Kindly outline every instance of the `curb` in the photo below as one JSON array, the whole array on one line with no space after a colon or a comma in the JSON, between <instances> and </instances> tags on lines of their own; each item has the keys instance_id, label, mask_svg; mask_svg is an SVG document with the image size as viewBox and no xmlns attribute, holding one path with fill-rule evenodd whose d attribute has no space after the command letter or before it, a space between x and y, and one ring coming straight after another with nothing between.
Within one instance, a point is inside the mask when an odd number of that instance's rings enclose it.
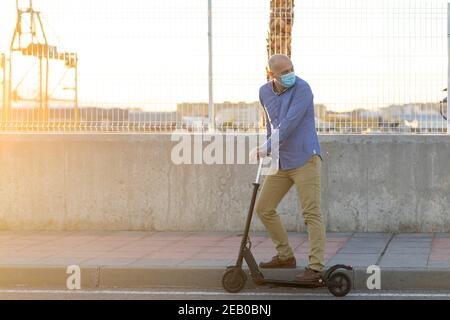
<instances>
[{"instance_id":1,"label":"curb","mask_svg":"<svg viewBox=\"0 0 450 320\"><path fill-rule=\"evenodd\" d=\"M158 287L173 288L221 289L221 279L226 267L195 267L185 268L141 267L81 266L81 289L116 288L154 288ZM381 269L381 290L411 290L415 289L432 290L450 290L450 273L448 269L422 269L400 268ZM20 266L0 266L0 287L31 288L66 288L66 282L70 274L66 273L66 267L60 266ZM356 268L349 273L353 279L353 288L357 290L368 290L366 283L371 274L366 273L366 269ZM266 278L291 279L302 269L294 269L284 270L268 270L264 272ZM255 289L256 285L251 280L247 280L246 289Z\"/></svg>"}]
</instances>

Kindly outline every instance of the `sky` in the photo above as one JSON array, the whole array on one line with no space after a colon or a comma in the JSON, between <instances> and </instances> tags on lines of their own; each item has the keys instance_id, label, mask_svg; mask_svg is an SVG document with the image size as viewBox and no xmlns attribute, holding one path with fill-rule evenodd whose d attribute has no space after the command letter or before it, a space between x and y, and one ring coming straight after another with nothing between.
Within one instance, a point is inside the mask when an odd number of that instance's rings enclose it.
<instances>
[{"instance_id":1,"label":"sky","mask_svg":"<svg viewBox=\"0 0 450 320\"><path fill-rule=\"evenodd\" d=\"M435 102L441 100L447 81L447 1L439 0L296 0L292 49L292 58L297 75L309 82L313 90L316 103L323 103L331 110L344 111L359 108L374 108L411 102ZM35 10L40 10L50 44L57 45L60 52L65 50L77 52L79 57L79 97L81 105L136 107L158 111L173 110L178 102L208 102L208 57L207 0L33 0ZM269 0L213 0L213 62L214 102L258 101L258 89L265 81L266 47L269 13ZM8 52L16 18L15 0L0 0L0 52ZM55 96L68 94L57 86L64 68L55 65L50 76L50 85ZM18 58L14 82L19 82L31 67L33 62ZM24 95L33 95L36 79L28 76L21 86Z\"/></svg>"}]
</instances>

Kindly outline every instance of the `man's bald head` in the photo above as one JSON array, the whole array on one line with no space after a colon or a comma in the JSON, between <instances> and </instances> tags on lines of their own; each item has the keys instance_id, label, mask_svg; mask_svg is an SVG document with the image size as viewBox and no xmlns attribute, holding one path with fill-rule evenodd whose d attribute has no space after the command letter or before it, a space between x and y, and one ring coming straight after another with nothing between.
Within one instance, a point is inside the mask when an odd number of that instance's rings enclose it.
<instances>
[{"instance_id":1,"label":"man's bald head","mask_svg":"<svg viewBox=\"0 0 450 320\"><path fill-rule=\"evenodd\" d=\"M274 78L274 83L277 91L283 91L287 87L291 87L295 82L295 78L293 66L291 59L287 55L281 54L275 54L270 57L268 63L269 70L268 74L272 80ZM284 84L282 78L282 77L291 74L288 80L285 79Z\"/></svg>"},{"instance_id":2,"label":"man's bald head","mask_svg":"<svg viewBox=\"0 0 450 320\"><path fill-rule=\"evenodd\" d=\"M291 60L287 55L281 54L273 54L269 59L268 64L270 72L276 75L282 74L291 69L293 65Z\"/></svg>"}]
</instances>

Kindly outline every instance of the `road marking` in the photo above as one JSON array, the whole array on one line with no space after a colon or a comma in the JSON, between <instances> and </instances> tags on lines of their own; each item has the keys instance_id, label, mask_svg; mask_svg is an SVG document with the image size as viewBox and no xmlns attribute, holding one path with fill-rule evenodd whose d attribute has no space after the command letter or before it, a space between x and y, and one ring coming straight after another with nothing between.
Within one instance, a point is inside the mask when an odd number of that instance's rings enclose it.
<instances>
[{"instance_id":1,"label":"road marking","mask_svg":"<svg viewBox=\"0 0 450 320\"><path fill-rule=\"evenodd\" d=\"M224 292L196 291L142 291L120 290L40 290L32 289L28 290L24 289L13 289L9 290L0 290L0 294L79 294L90 295L94 294L117 295L170 295L174 296L193 295L216 296L288 296L292 297L299 296L322 297L330 297L330 294L312 293L305 293L299 292L299 293L255 292L245 292L232 294ZM441 297L442 298L450 298L450 293L375 293L351 293L346 296L351 297L412 297L435 298Z\"/></svg>"}]
</instances>

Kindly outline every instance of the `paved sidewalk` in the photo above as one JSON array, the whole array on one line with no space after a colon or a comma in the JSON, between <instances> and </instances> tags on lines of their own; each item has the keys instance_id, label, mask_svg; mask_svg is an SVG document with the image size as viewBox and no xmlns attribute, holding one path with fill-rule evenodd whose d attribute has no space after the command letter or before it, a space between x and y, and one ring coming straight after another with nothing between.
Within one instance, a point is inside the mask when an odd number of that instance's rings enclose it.
<instances>
[{"instance_id":1,"label":"paved sidewalk","mask_svg":"<svg viewBox=\"0 0 450 320\"><path fill-rule=\"evenodd\" d=\"M66 278L65 268L70 265L79 265L91 278L83 280L87 283L92 280L93 286L99 286L99 282L108 280L108 274L102 271L107 270L111 275L121 279L112 281L110 285L130 287L141 279L145 283L148 274L156 275L164 271L166 275L159 274L156 284L164 286L163 279L167 278L171 285L179 285L174 274L183 269L183 276L178 275L182 285L186 285L187 278L192 277L192 283L202 284L211 272L214 285L220 286L220 275L225 267L234 263L241 239L238 233L206 232L32 232L20 232L2 231L0 235L0 272L0 285L37 285L53 283L51 279L43 279L52 275L51 271L60 270L56 277L61 281ZM450 233L391 234L387 233L327 233L326 264L331 265L339 263L349 264L364 272L366 267L373 264L379 265L382 269L410 272L413 270L420 271L420 278L428 274L442 285L447 285L450 290L450 278L447 276L445 281L441 278L442 274L450 274ZM258 261L269 259L275 254L274 246L265 233L258 232L251 235L253 253ZM297 259L298 269L306 265L308 253L308 242L306 233L290 233L289 237ZM36 270L40 270L32 280L25 280L24 270ZM196 279L193 270L189 275L185 272L193 269L201 270L197 276L205 279ZM133 275L134 270L147 270L146 275ZM294 270L286 271L280 271L290 275Z\"/></svg>"}]
</instances>

